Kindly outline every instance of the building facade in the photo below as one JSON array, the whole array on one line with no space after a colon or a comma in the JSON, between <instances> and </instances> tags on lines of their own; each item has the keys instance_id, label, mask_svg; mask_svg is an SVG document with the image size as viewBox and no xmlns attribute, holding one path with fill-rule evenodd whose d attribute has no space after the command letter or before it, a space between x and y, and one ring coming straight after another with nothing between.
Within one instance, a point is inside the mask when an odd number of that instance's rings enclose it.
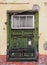
<instances>
[{"instance_id":1,"label":"building facade","mask_svg":"<svg viewBox=\"0 0 47 65\"><path fill-rule=\"evenodd\" d=\"M19 12L28 11L38 11L39 15L38 17L39 19L38 18L39 24L38 28L39 26L39 33L38 38L39 36L38 42L39 40L38 46L39 52L38 56L39 54L39 60L36 62L15 62L11 63L14 65L14 64L18 65L21 65L24 64L22 65L26 64L27 65L29 63L31 65L31 64L38 65L42 65L40 64L44 65L42 64L47 65L47 57L46 59L47 55L47 0L40 0L42 1L36 0L23 0L25 1L19 0L9 0L11 1L7 0L0 0L0 42L1 40L0 47L0 59L1 57L4 61L1 61L0 63L3 63L1 62L5 63L4 62L7 63L6 61L7 47L7 23L6 25L7 19L7 12L17 12L21 11ZM8 64L9 65L10 64L11 65L8 61ZM3 59L5 58L5 60ZM20 63L21 64L19 64L19 63Z\"/></svg>"}]
</instances>

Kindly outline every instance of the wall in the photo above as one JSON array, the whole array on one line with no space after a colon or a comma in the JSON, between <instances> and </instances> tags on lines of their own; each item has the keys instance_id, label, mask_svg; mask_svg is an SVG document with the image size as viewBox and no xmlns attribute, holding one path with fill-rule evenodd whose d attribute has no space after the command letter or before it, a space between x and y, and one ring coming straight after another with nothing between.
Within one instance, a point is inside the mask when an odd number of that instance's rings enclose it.
<instances>
[{"instance_id":1,"label":"wall","mask_svg":"<svg viewBox=\"0 0 47 65\"><path fill-rule=\"evenodd\" d=\"M7 13L8 9L9 11L13 10L17 11L15 10L32 10L32 8L34 4L38 4L40 6L39 13L39 53L42 54L47 54L47 50L44 50L44 43L47 42L47 3L43 3L47 0L42 1L44 0L39 0L41 1L37 0L29 0L28 3L22 3L24 4L21 3L17 4L19 3L14 4L16 3L8 3L8 4L4 1L6 0L0 0L0 55L6 55L7 45L7 25L5 25L5 23L7 20ZM3 2L4 2L4 3L3 4Z\"/></svg>"}]
</instances>

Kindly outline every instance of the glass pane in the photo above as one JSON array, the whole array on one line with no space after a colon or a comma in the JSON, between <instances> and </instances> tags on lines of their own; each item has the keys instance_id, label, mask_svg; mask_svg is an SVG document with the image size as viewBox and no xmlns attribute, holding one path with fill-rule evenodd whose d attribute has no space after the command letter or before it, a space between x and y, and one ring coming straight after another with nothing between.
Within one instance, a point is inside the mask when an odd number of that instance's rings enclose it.
<instances>
[{"instance_id":1,"label":"glass pane","mask_svg":"<svg viewBox=\"0 0 47 65\"><path fill-rule=\"evenodd\" d=\"M27 16L27 27L33 27L33 16Z\"/></svg>"},{"instance_id":2,"label":"glass pane","mask_svg":"<svg viewBox=\"0 0 47 65\"><path fill-rule=\"evenodd\" d=\"M26 23L25 25L26 20L26 16L20 16L20 27L25 27Z\"/></svg>"},{"instance_id":3,"label":"glass pane","mask_svg":"<svg viewBox=\"0 0 47 65\"><path fill-rule=\"evenodd\" d=\"M13 19L13 27L19 27L19 16L14 16Z\"/></svg>"}]
</instances>

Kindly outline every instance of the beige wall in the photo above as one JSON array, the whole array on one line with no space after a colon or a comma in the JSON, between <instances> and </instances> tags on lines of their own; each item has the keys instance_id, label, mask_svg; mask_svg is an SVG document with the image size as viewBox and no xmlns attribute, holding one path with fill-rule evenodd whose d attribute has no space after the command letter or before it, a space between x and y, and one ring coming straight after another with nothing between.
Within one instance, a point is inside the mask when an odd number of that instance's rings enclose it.
<instances>
[{"instance_id":1,"label":"beige wall","mask_svg":"<svg viewBox=\"0 0 47 65\"><path fill-rule=\"evenodd\" d=\"M46 3L45 5L43 0L38 1L40 0L29 0L29 2L24 4L0 4L0 54L2 55L6 55L7 45L7 25L5 25L5 23L7 20L7 10L11 10L9 11L13 10L17 11L15 10L32 10L32 8L34 4L38 4L40 6L39 13L39 53L42 54L47 54L47 50L43 50L45 49L43 47L45 42L47 42L47 5ZM0 0L1 3L3 0ZM47 0L45 0L45 1L46 1Z\"/></svg>"}]
</instances>

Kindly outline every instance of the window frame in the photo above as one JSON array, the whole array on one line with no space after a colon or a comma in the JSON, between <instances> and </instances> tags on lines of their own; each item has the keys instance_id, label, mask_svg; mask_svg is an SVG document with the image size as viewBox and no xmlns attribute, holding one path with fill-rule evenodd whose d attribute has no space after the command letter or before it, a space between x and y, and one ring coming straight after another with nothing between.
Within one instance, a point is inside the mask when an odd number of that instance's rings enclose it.
<instances>
[{"instance_id":1,"label":"window frame","mask_svg":"<svg viewBox=\"0 0 47 65\"><path fill-rule=\"evenodd\" d=\"M34 29L34 18L35 20L34 16L35 15L11 15L11 29ZM26 16L26 20L28 16L32 16L33 18L33 27L19 27L21 26L17 27L13 27L13 24L14 16L19 16L19 19L20 19L20 16ZM27 20L26 21L27 23ZM20 20L19 20L19 21L20 21Z\"/></svg>"}]
</instances>

